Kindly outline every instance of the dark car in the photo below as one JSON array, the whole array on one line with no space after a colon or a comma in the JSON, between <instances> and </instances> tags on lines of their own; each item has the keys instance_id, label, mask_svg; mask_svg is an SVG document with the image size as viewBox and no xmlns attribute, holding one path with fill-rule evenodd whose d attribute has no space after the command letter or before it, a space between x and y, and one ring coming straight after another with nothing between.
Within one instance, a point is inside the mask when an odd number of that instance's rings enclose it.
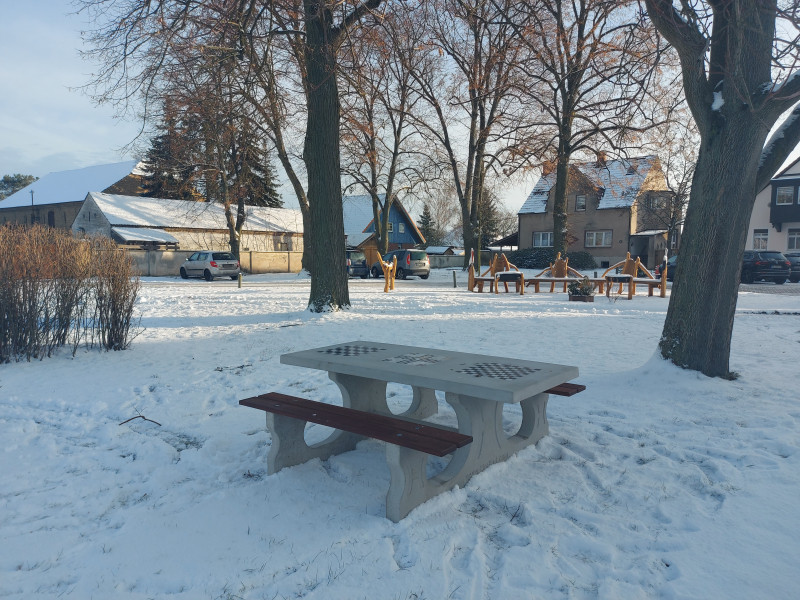
<instances>
[{"instance_id":1,"label":"dark car","mask_svg":"<svg viewBox=\"0 0 800 600\"><path fill-rule=\"evenodd\" d=\"M405 280L407 276L418 276L423 279L427 279L430 274L430 261L426 252L419 250L396 250L387 253L383 258L384 262L391 263L394 256L397 256L397 263L396 278ZM379 262L375 262L372 266L371 270L373 277L383 277L383 272Z\"/></svg>"},{"instance_id":2,"label":"dark car","mask_svg":"<svg viewBox=\"0 0 800 600\"><path fill-rule=\"evenodd\" d=\"M741 283L752 283L755 281L766 280L773 281L777 284L783 284L789 278L791 270L791 263L782 253L775 251L750 250L743 253L741 276Z\"/></svg>"},{"instance_id":3,"label":"dark car","mask_svg":"<svg viewBox=\"0 0 800 600\"><path fill-rule=\"evenodd\" d=\"M667 260L667 281L673 281L675 275L677 271L676 267L677 265L677 255L671 255ZM654 274L656 278L661 278L664 264L663 262L656 266Z\"/></svg>"},{"instance_id":4,"label":"dark car","mask_svg":"<svg viewBox=\"0 0 800 600\"><path fill-rule=\"evenodd\" d=\"M348 277L358 277L365 279L369 277L370 270L363 252L356 250L346 250L346 265Z\"/></svg>"},{"instance_id":5,"label":"dark car","mask_svg":"<svg viewBox=\"0 0 800 600\"><path fill-rule=\"evenodd\" d=\"M789 280L793 283L800 282L800 252L788 252L784 253L785 257L790 261L791 265L790 275Z\"/></svg>"}]
</instances>

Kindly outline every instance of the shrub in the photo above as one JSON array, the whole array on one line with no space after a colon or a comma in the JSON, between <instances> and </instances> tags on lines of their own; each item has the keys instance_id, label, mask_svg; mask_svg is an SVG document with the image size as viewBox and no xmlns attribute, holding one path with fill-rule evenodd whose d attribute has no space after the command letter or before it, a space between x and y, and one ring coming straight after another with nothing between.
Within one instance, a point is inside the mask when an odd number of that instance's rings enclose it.
<instances>
[{"instance_id":1,"label":"shrub","mask_svg":"<svg viewBox=\"0 0 800 600\"><path fill-rule=\"evenodd\" d=\"M512 252L508 254L509 260L519 268L536 269L547 269L555 260L556 254L552 248L529 248ZM577 270L584 270L598 268L594 258L590 253L584 251L568 252L564 255L569 259L569 266Z\"/></svg>"},{"instance_id":2,"label":"shrub","mask_svg":"<svg viewBox=\"0 0 800 600\"><path fill-rule=\"evenodd\" d=\"M107 350L125 349L135 336L137 327L133 327L133 309L138 293L139 281L126 254L105 238L88 241L75 240L65 231L39 226L28 228L7 225L0 228L0 363L49 356L59 347L71 344L73 356L82 342L91 347L96 343Z\"/></svg>"}]
</instances>

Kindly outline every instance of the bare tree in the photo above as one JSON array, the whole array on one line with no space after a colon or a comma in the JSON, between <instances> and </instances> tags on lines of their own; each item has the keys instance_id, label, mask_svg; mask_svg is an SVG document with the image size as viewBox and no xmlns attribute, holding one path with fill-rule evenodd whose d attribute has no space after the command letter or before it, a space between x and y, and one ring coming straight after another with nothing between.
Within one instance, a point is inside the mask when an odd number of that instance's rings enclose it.
<instances>
[{"instance_id":1,"label":"bare tree","mask_svg":"<svg viewBox=\"0 0 800 600\"><path fill-rule=\"evenodd\" d=\"M298 40L301 72L307 99L306 126L303 157L308 176L307 194L313 238L311 249L313 267L309 308L315 312L349 306L346 271L343 267L344 256L339 139L340 107L336 74L337 54L344 35L367 13L381 4L382 0L370 0L335 3L322 0L265 4L256 0L229 2L212 0L80 0L81 4L93 13L98 26L88 37L94 48L91 54L100 60L102 67L94 81L98 97L124 103L139 99L147 106L158 99L160 76L175 64L173 50L177 44L213 45L217 28L231 22L238 27L237 56L243 58L252 33L264 22L275 23L277 13L294 14L304 33ZM276 26L267 32L267 40L287 32Z\"/></svg>"},{"instance_id":2,"label":"bare tree","mask_svg":"<svg viewBox=\"0 0 800 600\"><path fill-rule=\"evenodd\" d=\"M659 30L675 48L680 58L686 99L698 128L701 142L687 213L681 251L681 274L675 281L659 346L662 355L674 363L716 377L732 377L729 367L730 348L743 252L756 192L764 187L800 140L800 76L796 76L800 57L798 1L780 3L775 0L715 0L707 2L683 0L677 5L671 0L646 0L648 13ZM788 110L793 112L769 141L769 130Z\"/></svg>"},{"instance_id":3,"label":"bare tree","mask_svg":"<svg viewBox=\"0 0 800 600\"><path fill-rule=\"evenodd\" d=\"M654 227L667 229L668 247L677 249L687 205L690 197L691 183L695 168L699 146L699 138L696 126L684 103L665 118L663 124L648 131L642 147L659 158L665 177L669 194L660 194L656 197L651 197L652 204L638 209L643 210Z\"/></svg>"},{"instance_id":4,"label":"bare tree","mask_svg":"<svg viewBox=\"0 0 800 600\"><path fill-rule=\"evenodd\" d=\"M516 132L525 118L525 112L516 94L519 86L514 79L520 58L518 30L502 16L501 10L490 0L436 0L428 3L420 27L426 22L430 30L430 43L417 49L425 54L425 60L417 62L413 73L417 91L430 107L429 115L415 118L417 125L439 151L452 179L455 193L460 205L466 268L471 249L480 254L480 204L488 187L487 182L502 169L504 156L512 153L516 142Z\"/></svg>"},{"instance_id":5,"label":"bare tree","mask_svg":"<svg viewBox=\"0 0 800 600\"><path fill-rule=\"evenodd\" d=\"M513 3L503 12L523 35L531 58L521 66L525 74L526 101L533 105L535 131L528 153L543 156L548 167L556 171L553 207L554 227L554 251L566 252L568 245L568 220L566 200L570 162L573 156L622 148L630 141L630 135L652 126L652 118L640 108L643 100L649 96L649 88L659 56L660 48L653 29L638 11L635 0L584 0L577 2L562 0L525 0Z\"/></svg>"},{"instance_id":6,"label":"bare tree","mask_svg":"<svg viewBox=\"0 0 800 600\"><path fill-rule=\"evenodd\" d=\"M421 42L424 30L417 30L401 16L387 14L374 26L356 31L347 38L342 53L341 76L344 83L342 136L343 146L343 171L355 187L359 187L371 197L378 249L385 254L389 245L388 227L390 208L399 192L413 193L415 189L428 184L428 180L436 176L410 117L420 100L412 91L412 70L419 55L414 50Z\"/></svg>"}]
</instances>

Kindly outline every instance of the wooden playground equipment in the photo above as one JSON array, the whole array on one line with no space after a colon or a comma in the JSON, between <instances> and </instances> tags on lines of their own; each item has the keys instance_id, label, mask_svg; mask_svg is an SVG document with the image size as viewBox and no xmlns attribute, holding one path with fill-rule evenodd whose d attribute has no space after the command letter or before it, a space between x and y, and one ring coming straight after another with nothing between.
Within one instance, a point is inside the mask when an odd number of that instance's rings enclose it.
<instances>
[{"instance_id":1,"label":"wooden playground equipment","mask_svg":"<svg viewBox=\"0 0 800 600\"><path fill-rule=\"evenodd\" d=\"M489 292L493 291L496 295L499 291L499 283L503 284L505 292L509 292L509 288L508 284L512 281L515 285L515 293L524 294L525 281L524 276L520 270L514 265L510 263L503 253L494 255L489 267L486 271L480 275L476 275L474 265L470 263L468 275L468 287L470 291L483 292L484 284L489 283Z\"/></svg>"},{"instance_id":2,"label":"wooden playground equipment","mask_svg":"<svg viewBox=\"0 0 800 600\"><path fill-rule=\"evenodd\" d=\"M391 263L385 262L384 261L380 253L378 251L377 256L382 269L385 281L384 292L387 293L391 290L394 290L394 287L397 263L397 257L393 255Z\"/></svg>"},{"instance_id":3,"label":"wooden playground equipment","mask_svg":"<svg viewBox=\"0 0 800 600\"><path fill-rule=\"evenodd\" d=\"M656 279L648 269L642 265L639 256L634 261L628 251L625 260L609 267L603 274L603 278L608 280L606 291L606 295L610 297L613 285L618 283L617 295L622 295L623 291L623 286L627 284L628 288L627 298L631 299L636 292L636 285L646 285L648 288L648 296L652 296L655 288L659 288L661 298L665 297L666 293L666 284L667 280L666 271L660 279ZM621 274L613 274L618 269L620 268ZM643 278L639 276L640 272L644 274Z\"/></svg>"}]
</instances>

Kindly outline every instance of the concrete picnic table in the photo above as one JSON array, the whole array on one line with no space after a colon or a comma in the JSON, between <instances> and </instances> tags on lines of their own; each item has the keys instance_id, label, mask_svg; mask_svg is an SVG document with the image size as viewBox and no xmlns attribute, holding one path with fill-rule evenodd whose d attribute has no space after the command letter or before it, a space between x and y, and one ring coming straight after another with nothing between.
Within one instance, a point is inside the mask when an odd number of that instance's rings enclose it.
<instances>
[{"instance_id":1,"label":"concrete picnic table","mask_svg":"<svg viewBox=\"0 0 800 600\"><path fill-rule=\"evenodd\" d=\"M387 403L386 388L388 381L411 386L413 395L411 406L401 417L422 421L439 411L435 390L444 391L446 402L452 406L457 418L457 432L473 437L472 443L454 451L450 462L442 472L430 479L426 475L427 454L392 444L386 445L391 480L386 509L387 517L397 522L424 501L455 486L462 486L475 474L536 442L548 433L546 410L549 395L547 391L577 377L579 373L577 367L512 358L369 341L354 341L284 354L280 359L282 364L325 370L341 390L343 406L370 413L392 415ZM299 464L313 458L324 458L352 449L363 437L336 430L327 440L312 446L305 444L301 427L272 432L275 455L269 456L275 465ZM504 432L502 424L503 404L521 404L522 423L518 432L509 436ZM290 462L281 459L280 452L290 455Z\"/></svg>"}]
</instances>

